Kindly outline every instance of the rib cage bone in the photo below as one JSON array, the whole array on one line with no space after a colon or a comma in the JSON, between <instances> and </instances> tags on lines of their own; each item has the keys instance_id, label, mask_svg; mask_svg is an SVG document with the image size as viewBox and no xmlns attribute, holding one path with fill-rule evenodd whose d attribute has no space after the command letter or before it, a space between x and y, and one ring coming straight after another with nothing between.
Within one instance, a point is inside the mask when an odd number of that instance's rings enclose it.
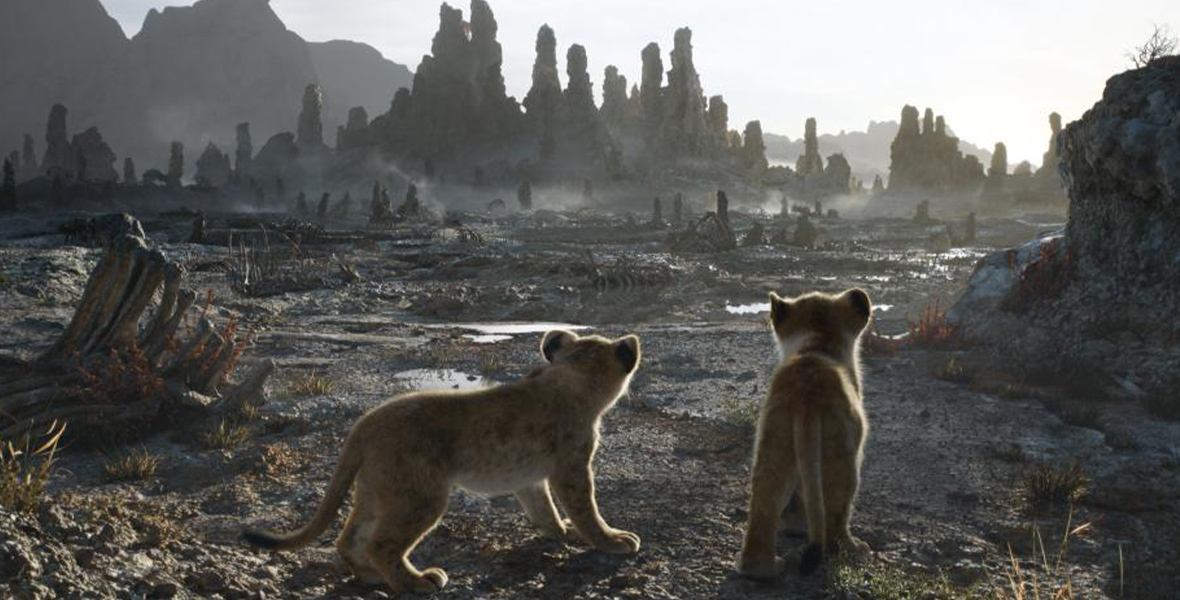
<instances>
[{"instance_id":1,"label":"rib cage bone","mask_svg":"<svg viewBox=\"0 0 1180 600\"><path fill-rule=\"evenodd\" d=\"M41 356L27 363L8 358L0 363L0 439L14 440L53 420L83 421L90 426L136 418L150 418L159 411L179 407L196 408L207 414L225 414L261 397L266 381L276 368L272 360L260 363L237 384L223 394L219 390L246 342L222 335L210 319L203 315L186 341L177 340L180 327L197 298L197 293L183 287L184 269L157 250L148 247L138 223L129 217L121 217L90 277L72 319L59 339ZM138 354L151 370L163 380L168 393L164 403L151 399L112 405L86 403L79 393L83 371L103 357ZM145 316L158 294L151 317Z\"/></svg>"}]
</instances>

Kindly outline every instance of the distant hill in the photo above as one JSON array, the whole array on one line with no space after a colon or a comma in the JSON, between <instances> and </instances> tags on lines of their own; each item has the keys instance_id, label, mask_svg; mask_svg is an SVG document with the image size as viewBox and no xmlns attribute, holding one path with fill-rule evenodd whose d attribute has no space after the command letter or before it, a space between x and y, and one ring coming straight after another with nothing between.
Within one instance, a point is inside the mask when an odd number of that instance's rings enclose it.
<instances>
[{"instance_id":1,"label":"distant hill","mask_svg":"<svg viewBox=\"0 0 1180 600\"><path fill-rule=\"evenodd\" d=\"M140 32L129 40L99 0L3 0L0 4L0 120L0 154L19 147L22 135L29 132L36 141L38 155L44 151L44 128L51 104L61 102L70 109L69 127L72 134L96 125L119 156L133 156L142 168L165 165L170 140L185 141L190 162L210 140L231 151L236 123L250 121L256 149L276 132L295 130L303 88L309 83L319 83L325 90L325 129L328 142L334 141L334 128L352 106L364 106L372 115L386 111L397 88L413 85L410 69L385 59L372 47L352 42L309 43L287 29L265 0L200 0L191 6L149 11Z\"/></svg>"},{"instance_id":2,"label":"distant hill","mask_svg":"<svg viewBox=\"0 0 1180 600\"><path fill-rule=\"evenodd\" d=\"M820 134L818 138L820 154L825 158L835 153L842 153L849 161L855 176L863 180L866 186L872 184L873 176L878 174L887 179L890 162L890 147L900 127L897 121L876 122L871 120L866 131L841 132L837 134ZM804 153L803 139L793 140L787 136L766 133L765 138L767 158L774 164L785 164L793 168L798 157ZM991 162L991 152L960 139L960 149L966 154L975 154L985 166Z\"/></svg>"}]
</instances>

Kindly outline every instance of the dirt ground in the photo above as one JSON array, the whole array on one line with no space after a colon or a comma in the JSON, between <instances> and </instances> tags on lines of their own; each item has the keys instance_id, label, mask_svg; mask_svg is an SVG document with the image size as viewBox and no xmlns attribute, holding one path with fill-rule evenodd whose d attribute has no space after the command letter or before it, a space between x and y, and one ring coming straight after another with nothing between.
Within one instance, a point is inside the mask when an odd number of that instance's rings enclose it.
<instances>
[{"instance_id":1,"label":"dirt ground","mask_svg":"<svg viewBox=\"0 0 1180 600\"><path fill-rule=\"evenodd\" d=\"M744 526L752 435L752 408L762 398L777 356L759 305L771 289L786 294L861 286L875 299L877 332L898 335L925 306L952 303L980 256L1053 227L1052 218L982 221L979 240L969 247L939 248L935 230L897 219L821 220L822 245L815 249L763 246L716 254L668 255L663 231L608 214L544 214L468 220L483 242L411 231L369 244L342 234L314 247L348 262L363 279L263 297L248 297L229 286L226 246L178 244L187 224L146 220L148 234L189 269L189 287L214 290L212 314L254 325L258 341L245 362L273 359L280 365L265 405L242 422L243 441L216 449L199 433L175 427L136 442L162 460L155 475L144 481L110 483L102 467L118 449L69 448L58 457L48 498L31 515L0 511L0 598L384 598L387 591L360 583L336 570L331 542L343 519L316 547L276 556L250 550L239 539L242 526L286 528L303 522L318 502L351 422L375 404L410 389L478 385L521 377L540 360L537 343L547 323L574 324L612 336L635 332L643 339L644 360L628 394L605 418L596 467L599 505L607 522L643 537L639 554L620 557L548 541L533 529L512 498L485 498L456 491L444 522L413 554L419 567L442 566L450 576L447 598L858 598L992 597L1017 572L1046 586L1068 579L1077 598L1174 598L1180 535L1180 423L1155 420L1134 403L1058 397L963 375L958 367L983 349L903 345L896 353L872 352L865 357L866 404L871 427L854 530L875 552L863 563L831 564L821 576L803 579L789 572L769 586L742 580L732 570ZM69 319L98 251L61 245L61 238L26 224L9 232L0 250L0 327L4 350L28 356L50 343ZM1033 512L1021 483L1038 468L1065 469L1076 462L1089 480L1078 500ZM779 552L796 559L803 540L783 534ZM739 231L756 217L736 215Z\"/></svg>"}]
</instances>

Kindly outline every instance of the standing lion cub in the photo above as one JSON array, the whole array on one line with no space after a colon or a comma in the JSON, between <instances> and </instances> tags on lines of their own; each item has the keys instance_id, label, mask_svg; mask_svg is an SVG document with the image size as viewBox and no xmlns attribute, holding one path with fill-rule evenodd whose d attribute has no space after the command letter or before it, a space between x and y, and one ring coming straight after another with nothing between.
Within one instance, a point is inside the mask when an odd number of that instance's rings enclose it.
<instances>
[{"instance_id":1,"label":"standing lion cub","mask_svg":"<svg viewBox=\"0 0 1180 600\"><path fill-rule=\"evenodd\" d=\"M787 300L771 292L771 323L783 360L776 370L762 408L757 433L746 534L737 567L743 575L757 579L772 579L782 570L783 562L775 553L775 539L781 514L796 491L803 501L809 544L802 558L801 573L814 572L824 556L840 545L851 551L868 551L868 546L851 535L849 521L858 486L864 441L869 428L863 408L858 340L870 320L872 309L867 293L854 288L836 296L814 293Z\"/></svg>"},{"instance_id":2,"label":"standing lion cub","mask_svg":"<svg viewBox=\"0 0 1180 600\"><path fill-rule=\"evenodd\" d=\"M626 390L640 360L639 339L634 335L611 341L599 336L580 337L567 331L551 331L544 336L540 350L549 364L514 383L473 391L412 393L387 402L363 416L352 429L324 497L310 523L286 536L248 530L243 534L250 544L273 550L294 549L311 543L329 527L355 478L354 505L336 547L355 575L371 583L383 581L395 592L433 593L447 584L447 574L437 567L420 571L409 561L409 554L442 517L454 487L482 493L514 492L525 512L545 534L567 540L570 525L580 538L601 552L635 553L641 544L638 535L609 527L599 513L595 498L592 462L599 438L599 420ZM554 504L551 489L570 519L562 520Z\"/></svg>"}]
</instances>

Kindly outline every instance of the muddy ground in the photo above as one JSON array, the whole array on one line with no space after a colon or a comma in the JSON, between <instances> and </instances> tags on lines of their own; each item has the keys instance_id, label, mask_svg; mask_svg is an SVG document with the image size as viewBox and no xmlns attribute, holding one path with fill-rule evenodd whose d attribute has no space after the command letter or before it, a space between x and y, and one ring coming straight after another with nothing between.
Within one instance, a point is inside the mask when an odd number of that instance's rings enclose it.
<instances>
[{"instance_id":1,"label":"muddy ground","mask_svg":"<svg viewBox=\"0 0 1180 600\"><path fill-rule=\"evenodd\" d=\"M149 236L190 269L189 287L213 290L212 315L254 325L258 339L246 362L272 358L280 364L265 406L240 422L247 438L230 448L212 449L202 433L175 427L135 442L161 458L159 470L146 481L111 483L102 468L117 449L69 448L59 456L43 506L30 515L0 511L0 598L384 598L386 591L359 583L335 570L331 535L305 551L276 555L254 552L238 540L243 525L286 529L301 522L318 502L350 424L371 406L408 389L465 386L519 378L540 360L536 346L545 322L574 324L610 335L637 332L644 342L644 360L627 397L606 417L596 466L599 504L608 523L640 534L644 544L636 556L613 556L550 542L536 533L511 498L487 498L456 492L442 525L413 554L419 567L440 566L451 576L442 598L912 598L984 594L1009 584L1014 559L1024 577L1071 582L1079 598L1171 598L1180 583L1175 567L1180 537L1180 424L1153 419L1133 402L1061 397L962 373L979 348L902 346L895 352L871 352L865 359L866 404L872 426L854 531L875 550L871 558L806 580L789 573L770 586L736 578L732 567L744 524L752 435L751 408L763 395L777 356L759 305L771 289L785 294L861 286L877 303L876 328L883 335L902 334L911 318L933 302L951 303L981 255L1054 227L1052 217L982 222L977 243L947 249L937 232L905 220L822 220L820 248L758 247L717 254L669 255L664 242L669 232L603 213L466 218L482 243L424 226L371 240L337 231L304 245L309 271L322 270L322 285L261 297L246 296L231 286L228 231L212 218L210 245L182 244L187 222L146 218ZM0 253L0 348L29 357L51 342L69 319L98 251L63 245L46 219L10 223ZM1063 470L1077 462L1090 480L1080 500L1033 511L1022 490L1025 475L1042 464ZM334 254L363 278L345 285L325 257ZM779 551L796 558L803 541L783 534ZM259 244L252 229L240 229L236 243ZM738 230L755 217L735 215ZM327 384L309 392L308 380Z\"/></svg>"}]
</instances>

